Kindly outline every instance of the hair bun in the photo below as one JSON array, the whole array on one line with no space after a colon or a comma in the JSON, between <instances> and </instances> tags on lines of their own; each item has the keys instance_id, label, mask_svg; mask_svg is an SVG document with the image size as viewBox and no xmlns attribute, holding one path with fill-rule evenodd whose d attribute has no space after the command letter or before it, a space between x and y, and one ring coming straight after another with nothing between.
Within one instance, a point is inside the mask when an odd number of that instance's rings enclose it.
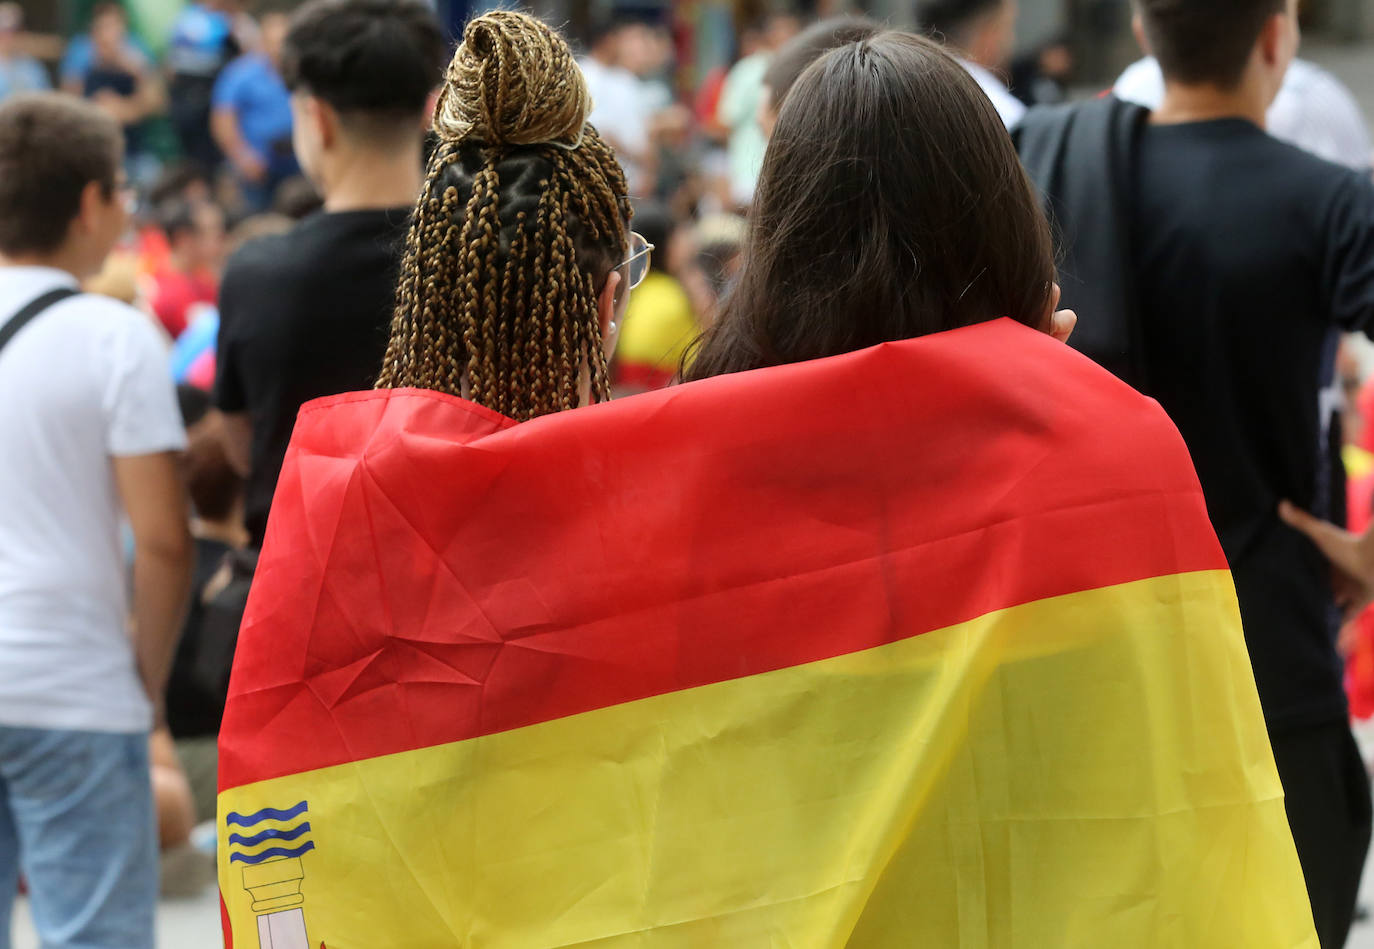
<instances>
[{"instance_id":1,"label":"hair bun","mask_svg":"<svg viewBox=\"0 0 1374 949\"><path fill-rule=\"evenodd\" d=\"M580 143L591 104L585 80L566 42L553 29L534 17L519 12L497 11L473 19L465 29L463 39L450 64L435 113L434 130L445 141L471 140L491 145L521 145L554 144L572 148Z\"/></svg>"}]
</instances>

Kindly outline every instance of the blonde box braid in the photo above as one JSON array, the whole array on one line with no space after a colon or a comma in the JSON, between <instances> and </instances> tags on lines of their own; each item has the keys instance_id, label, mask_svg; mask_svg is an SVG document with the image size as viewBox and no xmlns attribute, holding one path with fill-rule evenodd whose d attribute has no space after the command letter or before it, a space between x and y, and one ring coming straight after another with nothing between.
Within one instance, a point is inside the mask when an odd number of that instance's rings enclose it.
<instances>
[{"instance_id":1,"label":"blonde box braid","mask_svg":"<svg viewBox=\"0 0 1374 949\"><path fill-rule=\"evenodd\" d=\"M565 42L545 24L525 14L501 11L472 20L450 66L435 114L434 129L441 141L431 158L407 241L388 350L378 388L417 387L459 394L520 421L577 406L584 366L597 401L609 397L609 382L597 306L599 284L624 256L629 208L624 177L612 151L585 120L591 105L584 80Z\"/></svg>"}]
</instances>

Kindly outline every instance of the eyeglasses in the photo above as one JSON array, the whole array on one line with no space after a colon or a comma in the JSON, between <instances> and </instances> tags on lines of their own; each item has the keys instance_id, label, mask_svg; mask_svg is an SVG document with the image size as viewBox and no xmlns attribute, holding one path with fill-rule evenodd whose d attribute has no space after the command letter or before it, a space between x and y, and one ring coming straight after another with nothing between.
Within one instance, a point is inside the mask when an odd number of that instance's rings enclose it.
<instances>
[{"instance_id":1,"label":"eyeglasses","mask_svg":"<svg viewBox=\"0 0 1374 949\"><path fill-rule=\"evenodd\" d=\"M651 244L640 234L631 231L630 240L629 255L620 267L625 269L626 282L626 290L632 290L639 286L647 276L650 270L651 252L655 249L655 245Z\"/></svg>"}]
</instances>

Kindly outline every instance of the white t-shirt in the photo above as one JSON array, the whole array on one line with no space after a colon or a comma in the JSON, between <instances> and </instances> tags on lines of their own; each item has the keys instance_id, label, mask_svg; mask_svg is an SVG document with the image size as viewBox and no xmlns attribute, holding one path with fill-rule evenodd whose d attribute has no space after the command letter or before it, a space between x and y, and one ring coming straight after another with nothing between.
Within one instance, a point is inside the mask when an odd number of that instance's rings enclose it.
<instances>
[{"instance_id":1,"label":"white t-shirt","mask_svg":"<svg viewBox=\"0 0 1374 949\"><path fill-rule=\"evenodd\" d=\"M1013 128L1021 119L1027 110L1025 105L1010 92L1004 81L986 68L976 63L961 58L959 62L975 80L992 102L1007 129Z\"/></svg>"},{"instance_id":2,"label":"white t-shirt","mask_svg":"<svg viewBox=\"0 0 1374 949\"><path fill-rule=\"evenodd\" d=\"M1350 91L1331 73L1309 61L1296 59L1290 65L1279 92L1266 115L1266 129L1273 136L1329 161L1360 171L1368 171L1374 158L1374 147L1360 107ZM1158 108L1164 97L1164 79L1156 59L1146 58L1127 66L1112 89L1117 97L1153 109Z\"/></svg>"},{"instance_id":3,"label":"white t-shirt","mask_svg":"<svg viewBox=\"0 0 1374 949\"><path fill-rule=\"evenodd\" d=\"M603 137L612 140L632 193L637 193L643 186L641 168L621 150L627 149L636 154L642 154L648 149L650 112L644 84L638 77L624 68L604 65L590 56L579 61L592 101L592 111L587 119Z\"/></svg>"},{"instance_id":4,"label":"white t-shirt","mask_svg":"<svg viewBox=\"0 0 1374 949\"><path fill-rule=\"evenodd\" d=\"M140 683L127 624L126 580L120 530L122 515L110 459L183 449L185 438L163 341L147 317L112 299L84 294L55 304L15 335L0 354L0 562L0 725L119 732L147 731L152 713ZM0 324L7 322L21 307L56 287L77 285L68 273L47 268L0 267Z\"/></svg>"}]
</instances>

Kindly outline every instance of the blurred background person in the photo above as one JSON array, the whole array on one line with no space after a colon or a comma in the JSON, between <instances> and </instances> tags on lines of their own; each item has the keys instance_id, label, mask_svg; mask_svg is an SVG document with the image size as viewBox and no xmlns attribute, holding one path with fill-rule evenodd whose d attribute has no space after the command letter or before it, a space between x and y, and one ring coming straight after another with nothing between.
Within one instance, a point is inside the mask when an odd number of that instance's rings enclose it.
<instances>
[{"instance_id":1,"label":"blurred background person","mask_svg":"<svg viewBox=\"0 0 1374 949\"><path fill-rule=\"evenodd\" d=\"M748 230L747 220L741 216L724 212L703 217L692 229L691 249L694 253L681 279L702 332L714 325L725 297L737 277L742 261L742 253Z\"/></svg>"},{"instance_id":2,"label":"blurred background person","mask_svg":"<svg viewBox=\"0 0 1374 949\"><path fill-rule=\"evenodd\" d=\"M173 340L186 330L197 306L213 306L217 303L219 279L225 256L225 219L223 211L213 202L170 199L156 210L158 224L169 245L169 251L165 259L152 274L151 309Z\"/></svg>"},{"instance_id":3,"label":"blurred background person","mask_svg":"<svg viewBox=\"0 0 1374 949\"><path fill-rule=\"evenodd\" d=\"M243 479L228 459L222 421L213 411L209 394L190 386L180 386L178 392L187 429L186 469L192 516L190 526L195 552L189 607L170 674L167 695L167 724L193 798L195 823L215 818L217 755L215 743L223 713L229 670L224 660L232 658L232 644L221 641L225 631L215 622L216 599L228 584L232 556L246 546L248 538L243 523Z\"/></svg>"},{"instance_id":4,"label":"blurred background person","mask_svg":"<svg viewBox=\"0 0 1374 949\"><path fill-rule=\"evenodd\" d=\"M137 185L148 183L159 171L159 161L147 151L144 133L144 122L165 107L165 91L152 63L129 41L127 18L122 8L116 3L104 3L96 9L91 26L91 53L82 75L80 93L113 116L123 127L126 144L126 168L130 180Z\"/></svg>"},{"instance_id":5,"label":"blurred background person","mask_svg":"<svg viewBox=\"0 0 1374 949\"><path fill-rule=\"evenodd\" d=\"M1017 0L917 0L915 11L918 29L930 33L949 47L991 100L1007 128L1014 126L1026 112L1026 106L1009 91L1005 75L1010 66L1016 37Z\"/></svg>"},{"instance_id":6,"label":"blurred background person","mask_svg":"<svg viewBox=\"0 0 1374 949\"><path fill-rule=\"evenodd\" d=\"M655 174L654 152L650 138L650 121L653 110L653 101L640 78L629 66L641 64L649 38L644 24L623 15L615 15L597 21L591 28L587 52L578 62L592 99L593 109L589 121L614 149L626 175L632 193L642 194L652 188Z\"/></svg>"},{"instance_id":7,"label":"blurred background person","mask_svg":"<svg viewBox=\"0 0 1374 949\"><path fill-rule=\"evenodd\" d=\"M234 0L202 0L188 4L174 22L166 54L166 66L169 77L169 98L170 116L183 156L209 169L218 168L222 157L211 130L211 116L214 87L221 71L241 53L255 48L255 31Z\"/></svg>"},{"instance_id":8,"label":"blurred background person","mask_svg":"<svg viewBox=\"0 0 1374 949\"><path fill-rule=\"evenodd\" d=\"M871 37L883 29L876 22L863 17L841 16L823 20L813 24L780 46L768 64L762 78L762 90L758 105L758 124L765 141L771 137L782 102L803 71L829 50Z\"/></svg>"},{"instance_id":9,"label":"blurred background person","mask_svg":"<svg viewBox=\"0 0 1374 949\"><path fill-rule=\"evenodd\" d=\"M23 28L23 9L15 2L0 3L0 102L19 93L43 91L51 88L51 81L43 65L19 48L19 38Z\"/></svg>"},{"instance_id":10,"label":"blurred background person","mask_svg":"<svg viewBox=\"0 0 1374 949\"><path fill-rule=\"evenodd\" d=\"M658 203L638 203L632 220L636 230L652 248L649 272L630 297L621 326L613 367L613 381L619 394L627 394L664 387L674 380L685 350L700 334L700 327L690 299L682 283L670 268L670 261L676 262L672 247L674 223L669 209Z\"/></svg>"},{"instance_id":11,"label":"blurred background person","mask_svg":"<svg viewBox=\"0 0 1374 949\"><path fill-rule=\"evenodd\" d=\"M752 199L767 142L758 117L765 97L764 76L774 52L798 32L798 21L792 14L776 13L746 28L741 32L740 45L741 57L730 70L724 81L717 109L717 120L728 130L729 192L732 205L737 208L746 208Z\"/></svg>"},{"instance_id":12,"label":"blurred background person","mask_svg":"<svg viewBox=\"0 0 1374 949\"><path fill-rule=\"evenodd\" d=\"M121 62L154 61L144 44L129 32L126 12L119 2L101 2L92 9L91 22L88 32L76 35L69 40L60 62L59 73L62 90L74 95L81 96L85 94L86 78L93 66L96 53L93 35L96 23L107 15L117 17L124 35L123 44L126 48L114 59Z\"/></svg>"},{"instance_id":13,"label":"blurred background person","mask_svg":"<svg viewBox=\"0 0 1374 949\"><path fill-rule=\"evenodd\" d=\"M213 90L211 126L215 142L230 164L246 209L250 214L267 210L279 184L298 173L299 167L292 149L292 116L290 96L280 72L282 45L290 25L288 15L274 12L264 17L261 24L261 49L247 52L228 65L217 79Z\"/></svg>"}]
</instances>

